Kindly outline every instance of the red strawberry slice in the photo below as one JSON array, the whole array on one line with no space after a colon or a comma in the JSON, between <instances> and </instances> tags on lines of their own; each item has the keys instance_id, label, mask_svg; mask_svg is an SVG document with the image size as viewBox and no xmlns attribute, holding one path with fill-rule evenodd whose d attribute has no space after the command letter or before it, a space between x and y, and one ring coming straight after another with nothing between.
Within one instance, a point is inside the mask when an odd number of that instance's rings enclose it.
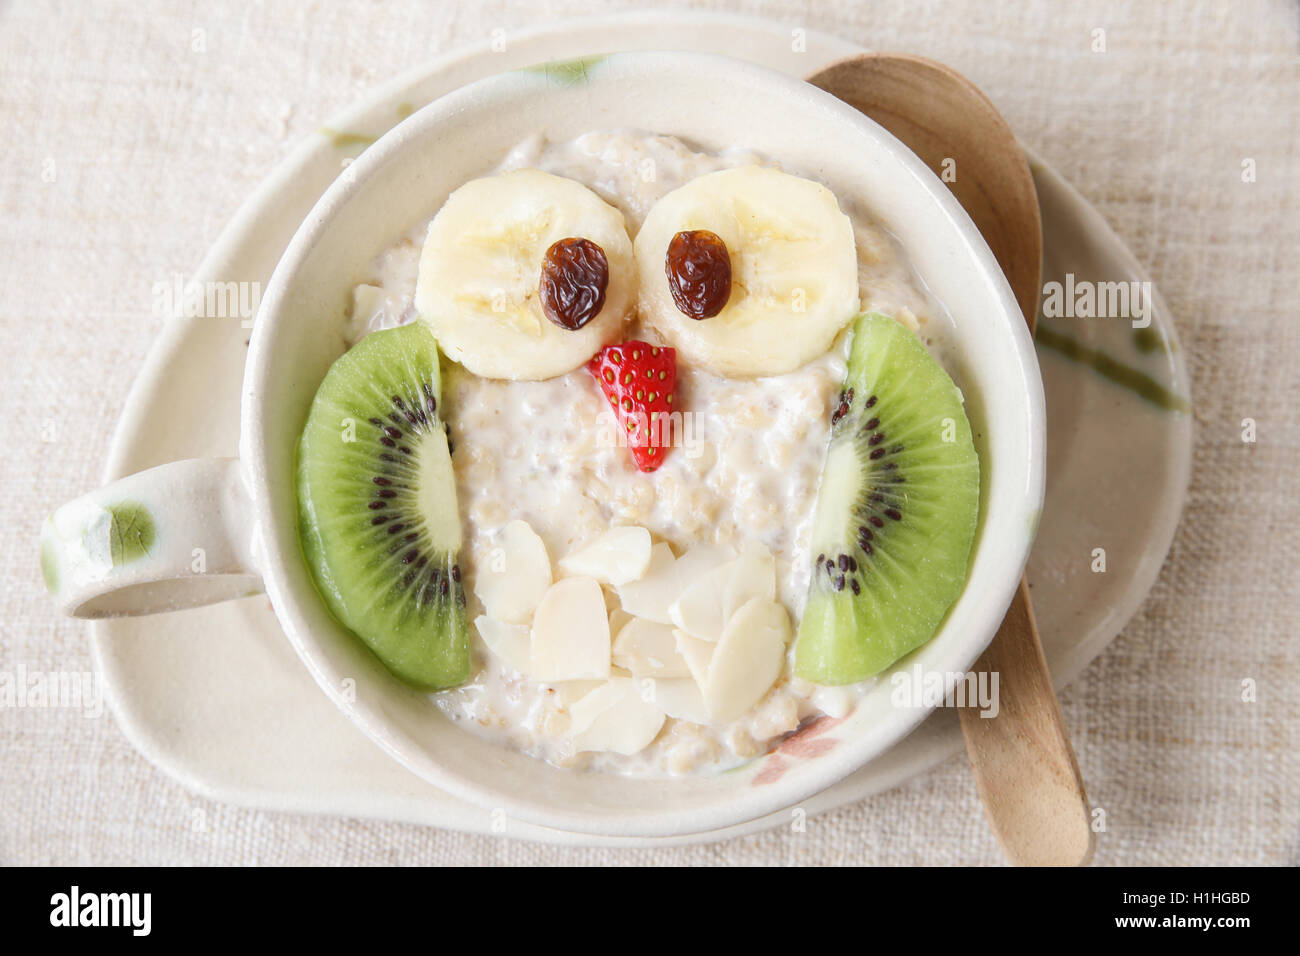
<instances>
[{"instance_id":1,"label":"red strawberry slice","mask_svg":"<svg viewBox=\"0 0 1300 956\"><path fill-rule=\"evenodd\" d=\"M673 409L676 374L675 349L632 340L616 345L606 346L591 359L587 366L613 408L637 467L644 472L654 471L662 462L672 442L672 425L670 415Z\"/></svg>"}]
</instances>

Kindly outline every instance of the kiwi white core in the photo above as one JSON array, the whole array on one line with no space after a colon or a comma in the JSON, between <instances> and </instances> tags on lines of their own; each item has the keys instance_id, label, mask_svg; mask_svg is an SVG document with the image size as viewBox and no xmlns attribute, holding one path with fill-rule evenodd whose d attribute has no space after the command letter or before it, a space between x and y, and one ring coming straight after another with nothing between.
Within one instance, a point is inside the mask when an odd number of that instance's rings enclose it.
<instances>
[{"instance_id":1,"label":"kiwi white core","mask_svg":"<svg viewBox=\"0 0 1300 956\"><path fill-rule=\"evenodd\" d=\"M451 553L459 550L463 541L456 496L456 483L445 432L436 427L421 443L418 480L419 510L424 519L431 546L437 551Z\"/></svg>"},{"instance_id":2,"label":"kiwi white core","mask_svg":"<svg viewBox=\"0 0 1300 956\"><path fill-rule=\"evenodd\" d=\"M855 445L852 441L833 441L828 449L814 520L811 546L814 553L839 554L848 542L845 504L858 502L862 491L863 473Z\"/></svg>"}]
</instances>

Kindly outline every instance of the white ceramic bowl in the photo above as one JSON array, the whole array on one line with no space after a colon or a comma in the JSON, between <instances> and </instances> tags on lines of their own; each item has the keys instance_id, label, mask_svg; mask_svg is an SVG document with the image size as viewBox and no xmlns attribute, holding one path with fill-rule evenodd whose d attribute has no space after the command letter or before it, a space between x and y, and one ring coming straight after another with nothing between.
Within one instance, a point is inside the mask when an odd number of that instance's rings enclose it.
<instances>
[{"instance_id":1,"label":"white ceramic bowl","mask_svg":"<svg viewBox=\"0 0 1300 956\"><path fill-rule=\"evenodd\" d=\"M227 584L165 585L168 607L227 597L224 589L245 587L248 570L260 575L288 638L322 689L382 748L422 778L485 809L542 826L606 835L659 836L707 831L796 805L886 750L918 725L928 710L893 706L887 674L844 721L820 725L816 738L731 772L679 778L640 779L565 770L494 744L451 724L429 698L394 680L360 642L334 620L318 597L300 551L296 527L294 451L310 402L327 369L345 348L341 333L352 287L363 279L374 256L435 211L455 187L490 170L521 140L539 131L559 140L597 129L632 127L678 136L705 150L748 146L830 186L840 198L854 197L900 240L919 275L954 318L960 363L953 373L963 389L981 460L981 517L966 587L934 639L896 666L955 676L975 662L1000 623L1028 555L1044 488L1044 399L1032 343L1007 283L979 233L945 187L911 152L869 119L822 91L782 74L722 57L680 53L623 53L562 67L508 73L472 84L417 111L363 153L326 192L300 227L266 289L254 328L245 378L239 465L197 470L213 512L229 523L251 511L252 527L231 529L232 573ZM166 574L152 566L120 586L111 609L143 611ZM82 594L64 603L76 610Z\"/></svg>"}]
</instances>

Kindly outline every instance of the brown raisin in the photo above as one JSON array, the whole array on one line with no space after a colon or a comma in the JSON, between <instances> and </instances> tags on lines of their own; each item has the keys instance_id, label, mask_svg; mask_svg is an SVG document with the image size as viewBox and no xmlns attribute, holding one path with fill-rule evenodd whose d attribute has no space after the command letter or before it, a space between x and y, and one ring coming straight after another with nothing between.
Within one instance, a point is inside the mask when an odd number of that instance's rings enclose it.
<instances>
[{"instance_id":1,"label":"brown raisin","mask_svg":"<svg viewBox=\"0 0 1300 956\"><path fill-rule=\"evenodd\" d=\"M604 306L609 278L608 261L603 249L596 243L584 238L564 238L551 245L543 259L539 289L544 312L553 323L567 330L578 330L597 316Z\"/></svg>"},{"instance_id":2,"label":"brown raisin","mask_svg":"<svg viewBox=\"0 0 1300 956\"><path fill-rule=\"evenodd\" d=\"M731 259L725 243L719 236L707 229L678 232L669 243L665 265L671 295L678 309L690 318L700 320L718 315L728 302L731 289Z\"/></svg>"}]
</instances>

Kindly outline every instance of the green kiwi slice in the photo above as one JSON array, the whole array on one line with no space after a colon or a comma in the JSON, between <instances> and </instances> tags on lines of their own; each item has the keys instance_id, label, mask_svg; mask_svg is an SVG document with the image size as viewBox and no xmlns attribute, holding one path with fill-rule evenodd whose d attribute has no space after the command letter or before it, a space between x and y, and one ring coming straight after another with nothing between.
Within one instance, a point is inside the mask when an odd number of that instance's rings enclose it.
<instances>
[{"instance_id":1,"label":"green kiwi slice","mask_svg":"<svg viewBox=\"0 0 1300 956\"><path fill-rule=\"evenodd\" d=\"M811 545L814 566L795 651L795 675L827 686L853 683L877 674L930 638L963 588L978 516L979 465L959 389L912 332L887 315L865 313L856 318L846 380L832 417L832 432L815 513Z\"/></svg>"},{"instance_id":2,"label":"green kiwi slice","mask_svg":"<svg viewBox=\"0 0 1300 956\"><path fill-rule=\"evenodd\" d=\"M464 593L458 561L461 528L447 431L439 413L440 384L438 348L432 334L422 322L369 334L332 365L315 396L298 446L297 481L300 541L318 589L335 617L361 639L396 677L418 688L437 689L458 685L469 676L470 660Z\"/></svg>"}]
</instances>

